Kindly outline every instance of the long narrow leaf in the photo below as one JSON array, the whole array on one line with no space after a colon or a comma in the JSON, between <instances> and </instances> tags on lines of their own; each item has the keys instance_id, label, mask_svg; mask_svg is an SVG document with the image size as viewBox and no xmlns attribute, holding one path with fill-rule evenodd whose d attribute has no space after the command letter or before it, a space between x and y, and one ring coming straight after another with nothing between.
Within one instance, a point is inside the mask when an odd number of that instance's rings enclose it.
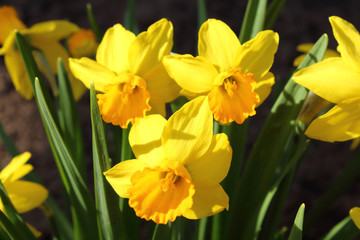
<instances>
[{"instance_id":1,"label":"long narrow leaf","mask_svg":"<svg viewBox=\"0 0 360 240\"><path fill-rule=\"evenodd\" d=\"M277 172L278 167L283 161L284 147L288 140L292 135L295 126L294 124L303 103L307 95L307 90L290 79L282 92L276 101L253 148L249 158L243 175L237 185L235 191L235 198L230 206L232 209L230 221L227 222L230 227L229 233L232 238L249 239L253 238L256 233L256 225L260 207L272 185ZM323 35L318 41L299 67L304 67L322 59L327 46L327 36Z\"/></svg>"},{"instance_id":2,"label":"long narrow leaf","mask_svg":"<svg viewBox=\"0 0 360 240\"><path fill-rule=\"evenodd\" d=\"M266 12L266 17L264 23L264 29L271 29L275 22L280 12L287 0L273 0L268 8Z\"/></svg>"},{"instance_id":3,"label":"long narrow leaf","mask_svg":"<svg viewBox=\"0 0 360 240\"><path fill-rule=\"evenodd\" d=\"M59 116L60 124L62 132L62 136L70 152L72 157L75 161L77 168L81 174L83 179L86 179L86 168L84 160L84 153L81 127L79 118L77 105L73 95L71 86L63 63L60 57L57 62L59 85Z\"/></svg>"},{"instance_id":4,"label":"long narrow leaf","mask_svg":"<svg viewBox=\"0 0 360 240\"><path fill-rule=\"evenodd\" d=\"M95 93L94 87L91 85L90 92L91 115L92 125L93 157L94 167L95 196L98 213L98 223L103 239L126 239L125 228L123 223L122 214L118 206L119 198L115 193L104 177L103 172L107 171L111 166L108 154L101 117Z\"/></svg>"},{"instance_id":5,"label":"long narrow leaf","mask_svg":"<svg viewBox=\"0 0 360 240\"><path fill-rule=\"evenodd\" d=\"M96 220L96 212L92 197L87 188L85 183L80 174L63 140L55 123L47 105L38 80L36 78L35 83L35 94L36 100L50 144L52 147L59 170L63 175L63 181L73 207L74 224L76 225L75 229L77 230L75 238L78 239L98 239L98 234Z\"/></svg>"},{"instance_id":6,"label":"long narrow leaf","mask_svg":"<svg viewBox=\"0 0 360 240\"><path fill-rule=\"evenodd\" d=\"M303 222L304 216L305 206L306 205L302 204L299 209L296 216L294 223L294 224L290 233L289 240L302 240Z\"/></svg>"},{"instance_id":7,"label":"long narrow leaf","mask_svg":"<svg viewBox=\"0 0 360 240\"><path fill-rule=\"evenodd\" d=\"M239 39L242 44L256 36L256 34L262 30L263 30L264 23L266 12L266 10L267 0L249 0L247 6L245 14L241 28Z\"/></svg>"},{"instance_id":8,"label":"long narrow leaf","mask_svg":"<svg viewBox=\"0 0 360 240\"><path fill-rule=\"evenodd\" d=\"M323 240L345 240L343 239L350 240L355 239L356 237L360 235L360 231L355 225L350 217L351 216L348 216L332 228L322 239Z\"/></svg>"},{"instance_id":9,"label":"long narrow leaf","mask_svg":"<svg viewBox=\"0 0 360 240\"><path fill-rule=\"evenodd\" d=\"M94 33L94 34L96 37L97 42L100 43L102 39L103 35L101 32L101 31L94 16L92 9L92 6L89 2L86 6L88 20Z\"/></svg>"}]
</instances>

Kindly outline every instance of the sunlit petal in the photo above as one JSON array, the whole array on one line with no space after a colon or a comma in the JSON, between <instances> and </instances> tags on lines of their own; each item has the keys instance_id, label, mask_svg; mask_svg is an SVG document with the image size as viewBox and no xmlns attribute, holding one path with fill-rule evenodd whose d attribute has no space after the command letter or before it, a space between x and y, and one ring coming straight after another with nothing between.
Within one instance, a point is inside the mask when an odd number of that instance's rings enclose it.
<instances>
[{"instance_id":1,"label":"sunlit petal","mask_svg":"<svg viewBox=\"0 0 360 240\"><path fill-rule=\"evenodd\" d=\"M30 164L26 164L26 162L30 159L31 155L29 152L25 152L19 155L18 155L12 159L10 163L1 170L0 175L0 179L3 183L6 182L16 181L17 180L24 176L32 170L32 166Z\"/></svg>"},{"instance_id":2,"label":"sunlit petal","mask_svg":"<svg viewBox=\"0 0 360 240\"><path fill-rule=\"evenodd\" d=\"M210 19L203 23L199 31L199 40L198 47L199 55L204 57L208 59L211 63L219 67L220 71L230 70L228 69L235 67L236 61L236 56L240 48L240 43L237 37L231 29L223 22L219 20L214 19Z\"/></svg>"}]
</instances>

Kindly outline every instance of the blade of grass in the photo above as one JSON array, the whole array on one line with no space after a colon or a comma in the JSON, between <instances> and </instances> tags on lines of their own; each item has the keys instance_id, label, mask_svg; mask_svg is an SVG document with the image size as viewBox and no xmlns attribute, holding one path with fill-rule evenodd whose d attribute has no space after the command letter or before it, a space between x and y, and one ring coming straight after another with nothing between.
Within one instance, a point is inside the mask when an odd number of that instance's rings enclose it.
<instances>
[{"instance_id":1,"label":"blade of grass","mask_svg":"<svg viewBox=\"0 0 360 240\"><path fill-rule=\"evenodd\" d=\"M73 213L74 223L76 232L75 233L75 239L98 239L98 234L96 220L96 210L90 193L87 188L83 178L77 169L75 164L62 138L50 112L42 91L39 80L35 79L35 96L43 123L47 134L50 145L52 148L58 168L62 176L62 181L63 181L71 202Z\"/></svg>"},{"instance_id":2,"label":"blade of grass","mask_svg":"<svg viewBox=\"0 0 360 240\"><path fill-rule=\"evenodd\" d=\"M139 30L136 21L136 17L135 13L136 7L136 0L127 0L127 5L124 16L124 24L125 28L131 31L136 34L140 31Z\"/></svg>"},{"instance_id":3,"label":"blade of grass","mask_svg":"<svg viewBox=\"0 0 360 240\"><path fill-rule=\"evenodd\" d=\"M207 13L206 4L206 0L197 0L198 14L198 28L199 30L201 26L207 19Z\"/></svg>"},{"instance_id":4,"label":"blade of grass","mask_svg":"<svg viewBox=\"0 0 360 240\"><path fill-rule=\"evenodd\" d=\"M91 117L92 124L93 156L94 168L95 196L98 213L98 222L100 231L104 239L127 239L121 211L118 207L117 209L119 197L115 193L104 177L103 172L111 168L110 160L108 154L101 117L93 85L90 87L90 95Z\"/></svg>"},{"instance_id":5,"label":"blade of grass","mask_svg":"<svg viewBox=\"0 0 360 240\"><path fill-rule=\"evenodd\" d=\"M304 213L305 209L305 205L303 204L302 204L299 209L296 216L294 223L294 224L290 233L289 240L302 240L303 225Z\"/></svg>"}]
</instances>

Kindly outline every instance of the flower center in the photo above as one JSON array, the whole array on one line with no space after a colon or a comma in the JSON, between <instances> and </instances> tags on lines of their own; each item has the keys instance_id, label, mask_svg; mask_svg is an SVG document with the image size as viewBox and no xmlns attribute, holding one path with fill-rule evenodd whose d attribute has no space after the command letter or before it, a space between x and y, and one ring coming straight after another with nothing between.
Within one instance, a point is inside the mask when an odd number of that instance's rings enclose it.
<instances>
[{"instance_id":1,"label":"flower center","mask_svg":"<svg viewBox=\"0 0 360 240\"><path fill-rule=\"evenodd\" d=\"M170 188L171 191L175 190L175 188L176 182L180 180L180 177L174 174L176 173L172 172L167 172L164 174L166 174L165 178L161 179L161 189L163 192L167 192Z\"/></svg>"},{"instance_id":2,"label":"flower center","mask_svg":"<svg viewBox=\"0 0 360 240\"><path fill-rule=\"evenodd\" d=\"M157 223L165 224L169 221L174 221L177 216L181 216L186 210L192 207L193 203L193 196L195 192L195 188L190 175L186 168L180 163L173 161L169 161L163 167L146 168L133 174L131 178L132 187L129 188L128 192L130 196L129 199L129 204L135 211L136 215L147 220L152 220Z\"/></svg>"},{"instance_id":3,"label":"flower center","mask_svg":"<svg viewBox=\"0 0 360 240\"><path fill-rule=\"evenodd\" d=\"M210 92L208 96L209 101L209 105L213 113L216 120L225 123L229 123L235 120L239 125L248 117L256 114L255 107L260 101L258 94L255 91L256 82L255 82L253 74L244 74L240 71L236 69L220 73L215 80L218 84Z\"/></svg>"},{"instance_id":4,"label":"flower center","mask_svg":"<svg viewBox=\"0 0 360 240\"><path fill-rule=\"evenodd\" d=\"M97 95L100 112L105 122L111 123L114 125L119 125L123 128L127 128L127 126L130 122L134 123L136 120L144 117L146 112L152 109L148 103L150 98L150 93L146 88L146 84L145 80L138 76L130 74L124 74L119 77L120 81L118 83L105 86L104 89L105 94L99 94Z\"/></svg>"}]
</instances>

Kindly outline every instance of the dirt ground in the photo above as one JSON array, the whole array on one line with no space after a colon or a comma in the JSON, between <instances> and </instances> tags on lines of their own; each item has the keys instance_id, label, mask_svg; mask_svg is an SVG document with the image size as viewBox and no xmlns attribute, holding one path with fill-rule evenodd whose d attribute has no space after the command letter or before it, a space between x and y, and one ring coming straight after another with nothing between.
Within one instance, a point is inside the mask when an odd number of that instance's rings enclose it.
<instances>
[{"instance_id":1,"label":"dirt ground","mask_svg":"<svg viewBox=\"0 0 360 240\"><path fill-rule=\"evenodd\" d=\"M280 43L272 70L279 82L286 81L292 68L292 61L297 56L296 45L306 42L314 42L324 33L329 34L329 47L335 50L336 46L328 20L329 16L336 15L346 19L360 29L360 2L356 0L339 1L335 0L288 0L274 27L280 36ZM26 101L15 91L2 59L0 59L0 122L21 152L29 151L33 154L30 162L54 198L59 199L61 186L56 168L34 100ZM297 210L301 203L305 203L308 210L319 197L330 185L332 181L349 159L352 154L349 149L350 142L332 144L328 143L314 142L305 157L297 175L286 206L282 223L291 226ZM152 23L164 16L173 22L175 49L178 53L195 53L197 41L196 1L188 0L161 0L153 1L139 0L136 15L140 31L144 30ZM86 2L79 0L48 1L44 0L33 1L27 0L12 1L6 0L1 4L14 5L18 11L20 17L28 26L41 21L66 18L82 27L89 27L85 9ZM356 182L335 202L315 228L307 232L304 239L317 239L337 222L347 216L349 209L354 206L359 205L360 195L360 182ZM238 34L247 1L230 1L208 0L208 17L222 19ZM123 23L123 15L126 1L109 1L90 0L100 27L104 30L116 23ZM91 137L89 107L89 95L85 94L78 104L86 147L87 159L91 170ZM257 110L257 115L253 117L250 129L250 145L256 137L263 122L275 98L271 95L264 105ZM25 216L36 220L31 223L44 233L42 239L48 239L48 227L40 211L36 211ZM5 164L11 160L2 144L0 144L0 156L1 164ZM89 177L93 173L89 169Z\"/></svg>"}]
</instances>

